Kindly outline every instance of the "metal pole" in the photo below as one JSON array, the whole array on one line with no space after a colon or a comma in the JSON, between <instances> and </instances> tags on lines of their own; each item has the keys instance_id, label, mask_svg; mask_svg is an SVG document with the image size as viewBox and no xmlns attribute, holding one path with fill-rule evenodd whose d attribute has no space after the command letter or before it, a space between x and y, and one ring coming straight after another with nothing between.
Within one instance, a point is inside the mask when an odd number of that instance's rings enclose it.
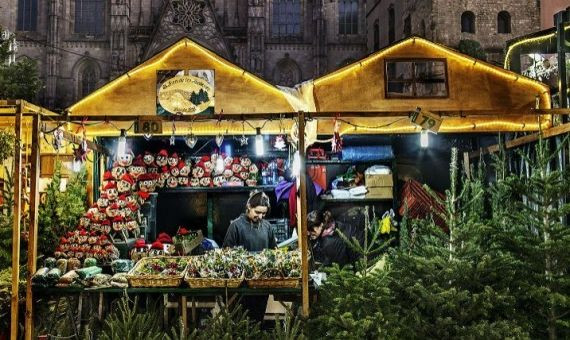
<instances>
[{"instance_id":1,"label":"metal pole","mask_svg":"<svg viewBox=\"0 0 570 340\"><path fill-rule=\"evenodd\" d=\"M301 247L302 273L302 313L304 317L308 317L309 313L309 301L308 280L309 276L308 263L307 217L307 185L305 165L305 113L301 110L298 115L298 136L299 140L298 144L300 165L300 185L299 189L300 195L300 209L298 217L299 218Z\"/></svg>"},{"instance_id":2,"label":"metal pole","mask_svg":"<svg viewBox=\"0 0 570 340\"><path fill-rule=\"evenodd\" d=\"M565 52L566 54L565 37L564 24L567 19L567 11L562 11L555 14L554 18L556 26L558 64L559 86L559 90L560 108L568 108L568 98L567 94L568 88L567 80L566 63L566 59ZM563 116L562 118L564 123L568 121L567 117Z\"/></svg>"},{"instance_id":3,"label":"metal pole","mask_svg":"<svg viewBox=\"0 0 570 340\"><path fill-rule=\"evenodd\" d=\"M14 194L13 223L12 244L12 279L11 302L11 339L17 339L18 333L19 289L20 236L21 216L21 183L21 167L22 163L21 150L22 142L21 138L22 132L22 108L23 104L19 102L17 112L15 116L15 141L13 177L14 185L13 184Z\"/></svg>"},{"instance_id":4,"label":"metal pole","mask_svg":"<svg viewBox=\"0 0 570 340\"><path fill-rule=\"evenodd\" d=\"M30 204L30 221L28 247L28 272L26 286L26 303L25 326L25 340L31 340L34 332L33 323L33 302L31 278L36 271L37 253L38 221L39 189L40 161L40 130L41 118L40 114L36 114L33 118L32 128L31 155L31 165Z\"/></svg>"}]
</instances>

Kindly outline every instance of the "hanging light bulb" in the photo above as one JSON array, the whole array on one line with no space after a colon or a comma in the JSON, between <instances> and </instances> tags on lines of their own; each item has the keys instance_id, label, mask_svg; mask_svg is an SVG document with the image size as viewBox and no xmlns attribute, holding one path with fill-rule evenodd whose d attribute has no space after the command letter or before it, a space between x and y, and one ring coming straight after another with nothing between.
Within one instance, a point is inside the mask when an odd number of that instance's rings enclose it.
<instances>
[{"instance_id":1,"label":"hanging light bulb","mask_svg":"<svg viewBox=\"0 0 570 340\"><path fill-rule=\"evenodd\" d=\"M429 139L428 130L422 130L420 134L420 146L423 148L427 148L429 145Z\"/></svg>"},{"instance_id":2,"label":"hanging light bulb","mask_svg":"<svg viewBox=\"0 0 570 340\"><path fill-rule=\"evenodd\" d=\"M257 157L258 156L262 156L264 153L264 143L263 136L261 133L261 128L257 127L259 128L256 128L255 147Z\"/></svg>"},{"instance_id":3,"label":"hanging light bulb","mask_svg":"<svg viewBox=\"0 0 570 340\"><path fill-rule=\"evenodd\" d=\"M125 129L121 129L120 132L120 137L118 138L117 151L117 157L121 157L121 156L125 155L126 149L126 131Z\"/></svg>"}]
</instances>

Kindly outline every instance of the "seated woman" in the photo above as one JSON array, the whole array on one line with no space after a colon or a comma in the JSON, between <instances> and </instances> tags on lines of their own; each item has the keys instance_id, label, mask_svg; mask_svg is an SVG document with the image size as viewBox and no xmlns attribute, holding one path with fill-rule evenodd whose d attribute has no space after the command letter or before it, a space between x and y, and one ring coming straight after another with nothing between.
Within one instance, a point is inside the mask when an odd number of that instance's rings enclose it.
<instances>
[{"instance_id":1,"label":"seated woman","mask_svg":"<svg viewBox=\"0 0 570 340\"><path fill-rule=\"evenodd\" d=\"M333 219L332 214L328 211L315 211L310 212L307 216L307 227L311 239L313 258L315 262L319 262L324 266L330 266L335 263L342 267L348 264L354 264L358 258L358 254L353 251L338 234L337 229L341 231L349 240L357 234L352 229Z\"/></svg>"}]
</instances>

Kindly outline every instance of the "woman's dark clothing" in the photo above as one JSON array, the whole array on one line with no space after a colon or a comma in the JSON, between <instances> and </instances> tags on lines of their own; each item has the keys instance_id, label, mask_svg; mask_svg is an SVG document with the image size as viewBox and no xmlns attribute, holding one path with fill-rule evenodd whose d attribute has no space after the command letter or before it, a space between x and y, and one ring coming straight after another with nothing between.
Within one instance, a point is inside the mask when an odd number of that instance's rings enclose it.
<instances>
[{"instance_id":1,"label":"woman's dark clothing","mask_svg":"<svg viewBox=\"0 0 570 340\"><path fill-rule=\"evenodd\" d=\"M223 247L234 247L241 246L248 251L253 251L257 252L266 249L272 249L277 247L276 240L273 231L269 222L263 219L258 223L252 223L245 214L241 214L238 218L232 221L228 229L223 243ZM243 296L241 302L244 309L248 311L248 317L253 320L263 322L268 300L268 295L260 295L256 296Z\"/></svg>"},{"instance_id":2,"label":"woman's dark clothing","mask_svg":"<svg viewBox=\"0 0 570 340\"><path fill-rule=\"evenodd\" d=\"M232 221L226 233L223 244L223 247L231 247L242 246L249 251L260 251L264 249L271 249L277 247L276 240L269 222L262 219L260 223L252 223L245 214L241 214L238 218Z\"/></svg>"},{"instance_id":3,"label":"woman's dark clothing","mask_svg":"<svg viewBox=\"0 0 570 340\"><path fill-rule=\"evenodd\" d=\"M350 240L354 237L356 237L362 245L361 235L354 227L335 222L336 226L334 233L332 235L322 236L313 241L313 254L315 262L320 262L324 266L330 266L335 263L342 267L348 264L354 264L359 256L356 252L352 250L338 234L339 230Z\"/></svg>"}]
</instances>

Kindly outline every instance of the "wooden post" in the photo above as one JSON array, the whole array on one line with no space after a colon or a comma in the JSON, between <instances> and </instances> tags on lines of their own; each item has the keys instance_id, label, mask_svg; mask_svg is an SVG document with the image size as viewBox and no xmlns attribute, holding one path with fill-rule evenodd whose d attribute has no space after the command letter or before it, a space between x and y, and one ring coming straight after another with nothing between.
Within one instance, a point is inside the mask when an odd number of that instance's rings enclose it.
<instances>
[{"instance_id":1,"label":"wooden post","mask_svg":"<svg viewBox=\"0 0 570 340\"><path fill-rule=\"evenodd\" d=\"M33 335L33 302L31 278L36 271L37 251L38 223L39 187L40 161L40 131L41 117L39 113L33 116L32 130L31 155L31 163L30 206L30 221L28 247L28 272L26 284L26 303L25 326L25 340L31 340Z\"/></svg>"},{"instance_id":2,"label":"wooden post","mask_svg":"<svg viewBox=\"0 0 570 340\"><path fill-rule=\"evenodd\" d=\"M302 313L304 317L308 317L309 313L309 300L308 281L309 277L308 260L307 220L307 186L305 164L305 113L301 110L298 115L298 134L299 142L298 142L300 174L299 173L300 185L299 189L300 195L300 210L298 216L300 228L300 233L299 237L301 241L302 279Z\"/></svg>"},{"instance_id":3,"label":"wooden post","mask_svg":"<svg viewBox=\"0 0 570 340\"><path fill-rule=\"evenodd\" d=\"M13 218L12 249L12 279L11 302L11 339L17 339L18 335L19 287L20 238L21 214L22 184L21 167L22 163L21 150L22 142L21 138L22 134L22 103L19 102L17 112L15 116L15 146L13 176L14 186L13 184L14 196Z\"/></svg>"}]
</instances>

